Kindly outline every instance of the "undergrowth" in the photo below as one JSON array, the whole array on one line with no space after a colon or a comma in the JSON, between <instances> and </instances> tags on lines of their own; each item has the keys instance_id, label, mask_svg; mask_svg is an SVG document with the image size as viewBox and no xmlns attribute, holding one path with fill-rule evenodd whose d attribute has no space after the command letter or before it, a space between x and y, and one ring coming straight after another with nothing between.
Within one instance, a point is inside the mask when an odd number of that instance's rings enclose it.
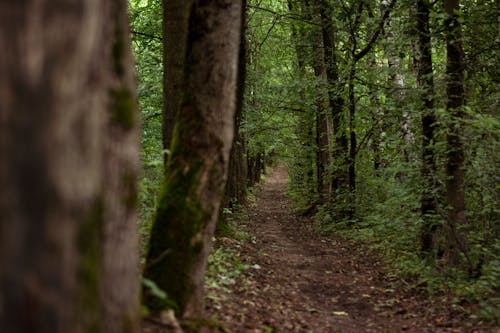
<instances>
[{"instance_id":1,"label":"undergrowth","mask_svg":"<svg viewBox=\"0 0 500 333\"><path fill-rule=\"evenodd\" d=\"M246 242L255 241L246 230L246 224L249 219L244 206L234 204L232 209L225 208L222 213L222 217L218 223L216 234L213 240L214 242L213 249L208 258L208 265L205 277L205 285L207 292L206 296L210 306L215 309L219 310L229 294L234 290L236 285L240 289L248 288L251 282L247 280L243 277L244 272L254 267L247 263L243 262L241 252L242 245ZM254 200L254 195L250 194L247 197L250 203Z\"/></svg>"},{"instance_id":2,"label":"undergrowth","mask_svg":"<svg viewBox=\"0 0 500 333\"><path fill-rule=\"evenodd\" d=\"M362 241L368 244L371 250L382 255L390 272L404 287L432 295L445 295L449 300L453 309L468 314L471 318L500 324L500 246L500 241L496 242L493 247L485 248L480 246L478 242L471 244L470 255L477 261L484 260L477 276L471 277L466 270L450 267L441 259L425 259L420 255L418 247L418 232L422 222L418 214L418 198L415 194L401 186L392 186L387 196L359 214L354 224L333 221L333 215L328 208L320 207L315 217L317 231L324 234L335 233L345 237Z\"/></svg>"}]
</instances>

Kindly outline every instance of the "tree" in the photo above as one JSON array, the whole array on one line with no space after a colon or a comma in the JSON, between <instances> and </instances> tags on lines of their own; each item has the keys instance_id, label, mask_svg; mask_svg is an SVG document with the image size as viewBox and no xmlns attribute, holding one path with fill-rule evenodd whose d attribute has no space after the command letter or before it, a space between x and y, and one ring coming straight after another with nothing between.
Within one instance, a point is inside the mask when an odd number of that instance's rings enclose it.
<instances>
[{"instance_id":1,"label":"tree","mask_svg":"<svg viewBox=\"0 0 500 333\"><path fill-rule=\"evenodd\" d=\"M177 1L162 0L163 21L162 19L163 41L163 103L162 130L163 146L164 150L169 150L171 147L173 133L175 125L176 113L178 109L178 105L181 101L184 75L183 76L185 56L187 44L188 18L185 16L187 11L192 5L193 0ZM166 166L168 160L168 155L164 153L164 161Z\"/></svg>"},{"instance_id":2,"label":"tree","mask_svg":"<svg viewBox=\"0 0 500 333\"><path fill-rule=\"evenodd\" d=\"M233 138L235 109L242 6L240 1L219 0L215 1L194 1L185 13L184 19L188 21L186 36L187 43L183 69L181 96L174 96L180 101L176 107L176 119L170 155L152 231L144 276L156 282L176 304L177 314L184 318L201 316L203 312L203 279L208 255L226 179L230 148ZM145 300L150 309L157 312L170 305L146 293Z\"/></svg>"},{"instance_id":3,"label":"tree","mask_svg":"<svg viewBox=\"0 0 500 333\"><path fill-rule=\"evenodd\" d=\"M130 47L130 36L126 1L112 0L106 4L108 18L107 55L109 61L105 86L109 95L106 107L109 113L105 116L103 160L103 225L101 230L97 230L97 236L102 238L100 301L102 308L103 332L139 332L139 242L137 232L137 209L138 195L137 182L139 170L139 119L136 108L137 92L134 63Z\"/></svg>"},{"instance_id":4,"label":"tree","mask_svg":"<svg viewBox=\"0 0 500 333\"><path fill-rule=\"evenodd\" d=\"M1 184L0 195L0 331L7 332L137 332L138 328L136 225L135 209L138 139L138 125L135 104L134 84L128 38L126 3L118 0L108 1L74 1L63 6L47 1L27 1L0 4L0 47L8 51L0 59L0 179Z\"/></svg>"},{"instance_id":5,"label":"tree","mask_svg":"<svg viewBox=\"0 0 500 333\"><path fill-rule=\"evenodd\" d=\"M416 7L416 30L417 36L416 49L417 85L420 90L420 102L422 134L422 161L421 174L422 182L421 205L421 213L424 223L421 232L421 249L425 252L433 251L435 245L433 241L437 227L435 219L437 212L437 200L438 190L436 178L437 169L434 145L435 145L435 135L436 119L434 111L434 86L431 39L429 22L430 10L430 3L426 0L418 0Z\"/></svg>"},{"instance_id":6,"label":"tree","mask_svg":"<svg viewBox=\"0 0 500 333\"><path fill-rule=\"evenodd\" d=\"M447 58L446 67L447 81L446 92L447 96L446 109L451 119L447 134L446 192L446 198L449 208L447 218L448 242L447 255L450 263L454 264L458 263L460 253L464 254L467 258L465 237L459 229L466 225L465 194L464 149L461 136L465 102L464 95L464 69L462 41L462 30L460 20L460 13L459 0L448 0L443 2L447 17L445 21ZM469 268L472 269L472 265L469 260Z\"/></svg>"},{"instance_id":7,"label":"tree","mask_svg":"<svg viewBox=\"0 0 500 333\"><path fill-rule=\"evenodd\" d=\"M324 56L326 68L326 75L328 83L328 87L329 103L332 114L332 134L334 138L331 161L333 165L333 171L331 176L332 194L332 205L341 205L338 196L344 196L348 191L347 176L346 171L348 151L348 146L343 115L344 99L342 93L343 88L340 80L338 60L336 45L336 33L332 16L333 11L330 3L326 0L320 0L317 5L321 22ZM339 212L339 218L345 217L344 212Z\"/></svg>"},{"instance_id":8,"label":"tree","mask_svg":"<svg viewBox=\"0 0 500 333\"><path fill-rule=\"evenodd\" d=\"M247 165L245 156L246 150L246 140L240 128L242 122L243 114L247 57L246 22L246 0L243 0L242 8L243 16L241 22L240 47L239 51L238 70L238 79L237 102L234 118L234 125L235 131L230 155L230 159L228 169L228 176L223 203L223 207L231 207L234 202L243 203L245 199L247 187Z\"/></svg>"},{"instance_id":9,"label":"tree","mask_svg":"<svg viewBox=\"0 0 500 333\"><path fill-rule=\"evenodd\" d=\"M331 181L328 172L330 161L331 122L330 115L332 114L329 95L329 83L327 75L327 67L325 53L325 48L323 36L322 25L318 24L311 29L309 39L310 47L312 50L312 66L316 81L316 98L315 102L316 106L315 128L316 150L316 169L317 183L318 203L322 205L327 203L330 199ZM305 16L309 21L316 22L321 22L321 8L317 4L313 4L306 0L304 0L302 5L305 12Z\"/></svg>"}]
</instances>

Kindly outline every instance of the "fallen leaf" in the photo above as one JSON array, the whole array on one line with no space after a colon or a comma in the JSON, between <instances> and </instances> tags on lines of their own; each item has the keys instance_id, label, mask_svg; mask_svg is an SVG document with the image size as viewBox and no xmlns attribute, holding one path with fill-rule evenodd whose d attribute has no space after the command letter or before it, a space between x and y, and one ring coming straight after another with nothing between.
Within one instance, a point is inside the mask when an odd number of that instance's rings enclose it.
<instances>
[{"instance_id":1,"label":"fallen leaf","mask_svg":"<svg viewBox=\"0 0 500 333\"><path fill-rule=\"evenodd\" d=\"M332 314L338 316L348 316L348 313L344 311L332 311Z\"/></svg>"}]
</instances>

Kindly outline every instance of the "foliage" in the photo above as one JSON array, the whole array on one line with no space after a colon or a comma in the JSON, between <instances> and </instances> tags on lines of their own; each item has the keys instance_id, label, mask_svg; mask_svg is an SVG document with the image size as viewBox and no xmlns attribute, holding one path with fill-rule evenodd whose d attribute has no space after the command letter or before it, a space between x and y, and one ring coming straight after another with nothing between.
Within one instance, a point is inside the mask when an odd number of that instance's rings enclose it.
<instances>
[{"instance_id":1,"label":"foliage","mask_svg":"<svg viewBox=\"0 0 500 333\"><path fill-rule=\"evenodd\" d=\"M139 209L140 223L141 251L143 255L149 238L152 220L163 176L163 151L161 135L162 89L162 71L161 14L161 0L129 0L129 7L132 35L132 44L137 66L137 70L139 94L139 106L141 113L142 130L141 135L141 153L142 171L139 184Z\"/></svg>"},{"instance_id":2,"label":"foliage","mask_svg":"<svg viewBox=\"0 0 500 333\"><path fill-rule=\"evenodd\" d=\"M379 37L365 56L355 62L351 51L360 52L378 28L383 11L380 2L327 0L312 2L312 13L304 9L305 0L248 0L246 27L247 62L244 103L240 130L245 146L244 158L249 161L259 154L281 159L286 163L289 173L288 193L296 202L297 208L305 212L315 212L319 232L340 232L372 242L374 248L385 255L390 266L413 287L433 292L453 292L458 308L463 301L480 303L479 316L491 319L498 318L498 293L500 245L499 173L500 155L498 109L499 92L498 39L496 4L493 0L463 2L460 19L463 29L465 64L466 116L457 123L446 111L446 72L445 15L439 3L431 2L430 13L434 90L435 136L432 146L436 164L433 179L437 185L433 193L438 199L437 210L432 216L420 216L420 198L424 191L421 173L422 163L422 92L418 86L415 64L417 36L414 1L397 1ZM138 66L140 104L143 124L142 149L143 171L141 181L140 205L142 240L146 241L163 171L163 148L161 144L161 37L161 1L131 0L130 7L133 30L133 43ZM340 130L330 134L331 161L327 168L330 182L339 172L346 171L346 164L335 153L341 135L355 135L354 155L356 188L354 194L333 190L326 205L319 204L316 137L318 83L313 64L313 49L323 46L315 45L314 34L320 24L314 11L318 3L326 3L335 37L338 77L336 84L327 88L330 95L342 99ZM465 192L468 224L461 229L468 241L467 254L474 266L474 272L468 272L464 266L449 267L441 255L427 256L420 252L420 234L425 220L431 220L440 232L438 238L445 238L447 206L444 199L446 176L447 136L450 126L458 124L464 128L461 138L465 144ZM211 255L208 284L220 289L235 281L244 267L230 250L220 247ZM232 223L240 209L228 208L222 212L231 222L219 225L219 237L245 238ZM349 108L349 75L353 68L354 115ZM351 216L338 212L353 211Z\"/></svg>"}]
</instances>

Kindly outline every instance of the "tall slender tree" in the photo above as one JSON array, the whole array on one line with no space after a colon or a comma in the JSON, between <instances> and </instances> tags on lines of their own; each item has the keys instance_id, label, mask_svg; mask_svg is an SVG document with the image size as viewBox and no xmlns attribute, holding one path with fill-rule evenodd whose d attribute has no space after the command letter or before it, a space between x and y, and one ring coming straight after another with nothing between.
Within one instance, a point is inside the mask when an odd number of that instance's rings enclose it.
<instances>
[{"instance_id":1,"label":"tall slender tree","mask_svg":"<svg viewBox=\"0 0 500 333\"><path fill-rule=\"evenodd\" d=\"M332 15L334 11L329 1L322 0L317 3L321 25L326 74L328 85L329 104L332 115L332 130L333 144L330 169L332 170L331 178L332 194L332 203L337 211L340 218L345 217L345 213L338 210L337 204L339 204L338 196L344 196L348 191L348 178L347 174L348 152L348 142L345 128L344 111L343 85L340 81L338 58L336 47L336 33Z\"/></svg>"},{"instance_id":2,"label":"tall slender tree","mask_svg":"<svg viewBox=\"0 0 500 333\"><path fill-rule=\"evenodd\" d=\"M462 45L462 29L461 25L459 0L444 0L444 8L447 16L445 22L447 59L446 68L447 79L446 92L447 96L446 109L450 116L450 123L447 133L446 191L446 196L448 207L447 221L448 239L447 256L451 264L458 264L460 252L467 256L466 241L464 234L459 229L466 225L465 188L465 176L464 167L465 157L462 139L462 124L464 117L464 106L465 102L464 89L464 55ZM469 261L470 270L472 265Z\"/></svg>"},{"instance_id":3,"label":"tall slender tree","mask_svg":"<svg viewBox=\"0 0 500 333\"><path fill-rule=\"evenodd\" d=\"M422 159L421 176L422 182L421 205L421 214L424 221L421 231L421 249L425 252L429 252L433 251L435 245L433 241L437 227L435 219L437 212L437 205L438 187L436 179L436 171L437 173L434 143L435 145L435 135L436 119L434 109L434 82L432 56L431 34L429 21L430 17L430 9L431 3L427 0L418 0L416 6L416 30L417 34L416 49L417 85L420 95L420 106L422 133Z\"/></svg>"}]
</instances>

